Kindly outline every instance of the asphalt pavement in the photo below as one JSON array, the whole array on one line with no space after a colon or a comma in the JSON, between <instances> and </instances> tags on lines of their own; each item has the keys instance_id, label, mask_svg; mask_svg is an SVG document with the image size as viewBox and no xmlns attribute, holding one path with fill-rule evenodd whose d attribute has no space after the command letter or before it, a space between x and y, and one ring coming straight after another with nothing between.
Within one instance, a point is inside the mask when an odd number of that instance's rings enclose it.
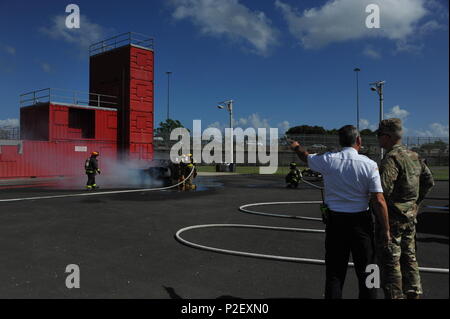
<instances>
[{"instance_id":1,"label":"asphalt pavement","mask_svg":"<svg viewBox=\"0 0 450 319\"><path fill-rule=\"evenodd\" d=\"M285 189L283 176L269 176L224 175L220 176L200 176L197 181L199 188L196 192L179 192L175 190L119 193L136 187L105 188L87 197L82 185L55 184L3 186L0 192L0 298L231 298L323 298L325 266L236 256L205 251L183 245L173 237L179 229L189 226L205 224L240 224L323 229L321 222L258 216L239 212L238 207L248 203L279 201L307 201L320 200L320 192L303 184L296 190ZM184 236L187 240L207 246L266 254L324 259L324 235L253 229L210 228L189 231ZM449 268L449 211L423 207L419 216L418 233L418 260L422 267ZM449 298L449 275L423 273L424 298ZM318 204L299 205L277 205L257 208L264 212L295 214L305 216L320 217ZM424 205L448 206L448 182L438 182ZM65 270L70 263L80 267L80 289L67 289L65 282L68 275ZM344 292L344 298L357 298L357 284L353 269L349 267Z\"/></svg>"}]
</instances>

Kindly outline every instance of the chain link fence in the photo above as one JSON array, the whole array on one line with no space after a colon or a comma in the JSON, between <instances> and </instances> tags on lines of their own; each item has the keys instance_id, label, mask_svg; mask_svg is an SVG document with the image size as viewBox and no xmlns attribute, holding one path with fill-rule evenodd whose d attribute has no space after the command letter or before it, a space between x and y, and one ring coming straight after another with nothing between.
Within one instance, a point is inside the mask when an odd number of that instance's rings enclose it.
<instances>
[{"instance_id":1,"label":"chain link fence","mask_svg":"<svg viewBox=\"0 0 450 319\"><path fill-rule=\"evenodd\" d=\"M449 137L404 137L403 142L408 148L420 154L423 159L425 159L429 166L448 166L449 141ZM297 135L287 137L298 141L312 153L320 153L338 151L341 149L339 145L339 140L337 135ZM290 162L299 162L298 157L290 150L288 141L284 138L279 138L278 149L278 166L288 166ZM380 149L378 145L378 140L376 136L362 136L363 147L360 153L367 156L373 160L378 161L380 154ZM162 156L168 157L171 147L177 142L161 138L156 138L154 142L155 144L155 151ZM263 163L249 163L249 154L248 149L253 150L257 150L258 145L248 145L246 143L244 152L236 151L235 147L234 158L244 158L243 163L237 163L238 165L245 166L261 165ZM222 141L222 154L221 158L225 159L224 141ZM202 147L209 143L208 141L202 141ZM266 146L267 153L271 150Z\"/></svg>"},{"instance_id":2,"label":"chain link fence","mask_svg":"<svg viewBox=\"0 0 450 319\"><path fill-rule=\"evenodd\" d=\"M448 166L449 154L449 137L414 137L408 136L403 138L403 143L410 149L420 154L421 157L426 160L429 166ZM291 135L290 139L299 141L303 145L312 153L318 153L331 152L340 150L338 136L336 135ZM288 166L290 162L299 162L298 158L289 148L288 141L284 138L280 138L278 145L278 166ZM365 155L374 160L378 160L380 154L380 150L376 136L362 136L363 147L360 153ZM171 147L178 141L171 141L167 138L155 137L154 144L156 157L168 159ZM248 150L257 151L257 147L264 147L265 143L249 145L246 140L244 152L235 150L234 158L242 158L244 162L237 165L257 166L261 164L257 159L257 163L249 163L249 157ZM20 127L5 127L0 129L0 140L20 140ZM223 148L221 158L225 160L225 142L222 141ZM202 148L210 141L201 141ZM266 146L267 153L271 150ZM191 139L191 146L193 144Z\"/></svg>"},{"instance_id":3,"label":"chain link fence","mask_svg":"<svg viewBox=\"0 0 450 319\"><path fill-rule=\"evenodd\" d=\"M18 127L3 127L5 128L0 128L0 140L20 140L20 128Z\"/></svg>"}]
</instances>

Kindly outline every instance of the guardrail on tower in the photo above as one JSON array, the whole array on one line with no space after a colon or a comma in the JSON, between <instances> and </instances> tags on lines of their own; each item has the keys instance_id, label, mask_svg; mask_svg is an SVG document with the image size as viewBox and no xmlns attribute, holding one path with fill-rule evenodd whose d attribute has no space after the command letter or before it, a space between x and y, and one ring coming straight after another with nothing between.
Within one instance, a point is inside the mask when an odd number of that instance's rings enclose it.
<instances>
[{"instance_id":1,"label":"guardrail on tower","mask_svg":"<svg viewBox=\"0 0 450 319\"><path fill-rule=\"evenodd\" d=\"M145 35L139 33L131 32L127 32L101 41L90 45L89 50L89 55L91 56L112 50L116 48L131 44L139 46L146 48L153 49L154 39Z\"/></svg>"},{"instance_id":2,"label":"guardrail on tower","mask_svg":"<svg viewBox=\"0 0 450 319\"><path fill-rule=\"evenodd\" d=\"M111 108L118 108L118 98L115 96L70 90L51 88L43 89L25 93L20 95L19 103L21 107L34 105L40 103L53 102L58 103L63 103L75 105L88 106Z\"/></svg>"}]
</instances>

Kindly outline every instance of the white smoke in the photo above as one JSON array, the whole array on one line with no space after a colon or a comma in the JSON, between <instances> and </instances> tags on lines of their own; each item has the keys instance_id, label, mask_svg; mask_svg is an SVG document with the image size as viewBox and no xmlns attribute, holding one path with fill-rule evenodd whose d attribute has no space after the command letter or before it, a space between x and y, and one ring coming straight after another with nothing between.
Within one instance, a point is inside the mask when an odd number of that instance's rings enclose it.
<instances>
[{"instance_id":1,"label":"white smoke","mask_svg":"<svg viewBox=\"0 0 450 319\"><path fill-rule=\"evenodd\" d=\"M15 118L9 118L5 120L0 120L0 128L18 128L20 124L19 119Z\"/></svg>"},{"instance_id":2,"label":"white smoke","mask_svg":"<svg viewBox=\"0 0 450 319\"><path fill-rule=\"evenodd\" d=\"M99 160L100 169L104 167L106 173L98 176L98 182L106 187L117 188L127 188L131 187L136 188L155 188L164 186L162 181L151 177L148 170L151 167L159 167L160 164L156 162L150 162L144 166L140 162L129 160L131 161L120 161L113 159L107 159L109 158L102 159L100 155Z\"/></svg>"}]
</instances>

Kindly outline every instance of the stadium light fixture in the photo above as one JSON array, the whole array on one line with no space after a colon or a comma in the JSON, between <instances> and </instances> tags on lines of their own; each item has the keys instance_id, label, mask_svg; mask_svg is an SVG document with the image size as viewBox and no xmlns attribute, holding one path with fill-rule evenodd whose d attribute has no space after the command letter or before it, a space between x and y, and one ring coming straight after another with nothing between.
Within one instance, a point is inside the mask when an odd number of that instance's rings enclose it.
<instances>
[{"instance_id":1,"label":"stadium light fixture","mask_svg":"<svg viewBox=\"0 0 450 319\"><path fill-rule=\"evenodd\" d=\"M228 101L219 102L217 106L220 109L224 109L226 106L226 108L229 113L229 126L231 130L230 152L230 163L231 165L234 161L234 153L233 146L234 142L233 135L233 100L226 100Z\"/></svg>"},{"instance_id":2,"label":"stadium light fixture","mask_svg":"<svg viewBox=\"0 0 450 319\"><path fill-rule=\"evenodd\" d=\"M379 120L380 124L381 122L384 118L384 96L383 91L384 85L387 81L375 81L377 82L370 83L371 87L370 89L373 91L377 92L379 96L379 107L380 109ZM382 148L380 148L380 162L383 158L383 153L384 153Z\"/></svg>"},{"instance_id":3,"label":"stadium light fixture","mask_svg":"<svg viewBox=\"0 0 450 319\"><path fill-rule=\"evenodd\" d=\"M174 72L168 71L166 72L167 76L167 121L170 117L169 111L170 109L170 75Z\"/></svg>"},{"instance_id":4,"label":"stadium light fixture","mask_svg":"<svg viewBox=\"0 0 450 319\"><path fill-rule=\"evenodd\" d=\"M359 126L360 118L360 113L359 96L359 78L358 73L362 70L359 68L354 68L354 71L356 75L356 90L357 114L357 127L358 133L360 128Z\"/></svg>"}]
</instances>

